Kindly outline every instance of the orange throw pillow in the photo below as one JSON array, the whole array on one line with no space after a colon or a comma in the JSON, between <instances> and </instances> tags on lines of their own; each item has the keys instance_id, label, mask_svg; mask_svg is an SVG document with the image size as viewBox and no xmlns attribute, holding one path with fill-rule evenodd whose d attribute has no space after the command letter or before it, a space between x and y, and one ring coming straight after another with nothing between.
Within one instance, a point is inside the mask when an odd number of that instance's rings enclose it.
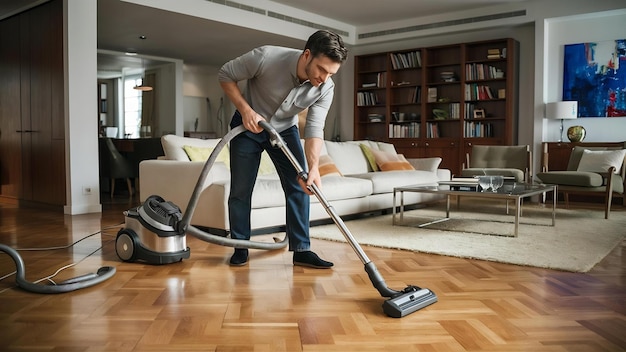
<instances>
[{"instance_id":1,"label":"orange throw pillow","mask_svg":"<svg viewBox=\"0 0 626 352\"><path fill-rule=\"evenodd\" d=\"M381 171L411 170L415 170L402 154L395 154L371 149L371 151L374 155L377 164Z\"/></svg>"},{"instance_id":2,"label":"orange throw pillow","mask_svg":"<svg viewBox=\"0 0 626 352\"><path fill-rule=\"evenodd\" d=\"M330 175L343 176L339 170L334 163L333 159L328 155L321 155L319 158L319 170L320 176Z\"/></svg>"}]
</instances>

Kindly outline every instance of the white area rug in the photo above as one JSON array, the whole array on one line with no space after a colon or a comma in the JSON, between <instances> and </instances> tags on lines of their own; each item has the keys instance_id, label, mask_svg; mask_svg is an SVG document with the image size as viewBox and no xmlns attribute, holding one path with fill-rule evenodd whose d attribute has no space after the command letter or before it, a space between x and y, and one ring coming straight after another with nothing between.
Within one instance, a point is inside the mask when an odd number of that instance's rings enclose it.
<instances>
[{"instance_id":1,"label":"white area rug","mask_svg":"<svg viewBox=\"0 0 626 352\"><path fill-rule=\"evenodd\" d=\"M622 209L612 212L609 220L604 220L604 212L599 209L556 209L556 227L551 227L551 207L543 207L535 203L524 205L518 237L507 237L484 234L489 233L513 233L513 215L506 215L504 203L487 203L480 200L464 198L459 209L452 205L451 220L422 228L411 226L392 226L392 215L374 216L345 222L350 232L361 245L365 245L484 260L576 272L587 272L624 239L626 232L626 212ZM419 224L445 216L444 204L405 212L403 224ZM311 237L325 240L346 241L335 224L311 227ZM451 231L437 230L445 227ZM479 222L475 219L492 220Z\"/></svg>"}]
</instances>

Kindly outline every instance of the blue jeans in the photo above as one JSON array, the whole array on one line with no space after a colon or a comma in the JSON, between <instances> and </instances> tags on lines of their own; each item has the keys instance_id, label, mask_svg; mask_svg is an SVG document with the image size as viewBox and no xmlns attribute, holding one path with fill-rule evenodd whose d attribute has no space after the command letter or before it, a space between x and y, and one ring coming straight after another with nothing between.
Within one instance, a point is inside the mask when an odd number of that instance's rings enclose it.
<instances>
[{"instance_id":1,"label":"blue jeans","mask_svg":"<svg viewBox=\"0 0 626 352\"><path fill-rule=\"evenodd\" d=\"M310 196L303 191L298 181L297 172L282 150L271 145L269 135L265 130L258 134L246 131L233 138L230 143L230 163L231 187L228 201L231 238L249 240L251 233L251 226L250 222L252 193L257 176L262 151L266 150L276 168L285 194L286 206L286 233L289 238L289 251L310 251L309 224ZM297 127L294 126L280 133L289 149L303 168L307 167ZM240 114L237 110L230 123L231 129L242 124L242 119Z\"/></svg>"}]
</instances>

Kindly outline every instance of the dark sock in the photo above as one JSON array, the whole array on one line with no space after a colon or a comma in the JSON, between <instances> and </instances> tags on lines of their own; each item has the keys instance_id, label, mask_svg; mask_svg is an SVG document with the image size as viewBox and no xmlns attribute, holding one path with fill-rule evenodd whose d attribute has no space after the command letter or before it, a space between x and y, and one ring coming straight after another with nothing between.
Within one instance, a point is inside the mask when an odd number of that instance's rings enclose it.
<instances>
[{"instance_id":1,"label":"dark sock","mask_svg":"<svg viewBox=\"0 0 626 352\"><path fill-rule=\"evenodd\" d=\"M294 265L310 267L315 268L326 269L332 267L334 264L331 262L326 261L322 259L315 253L311 251L304 251L302 252L294 252L293 257L293 263Z\"/></svg>"}]
</instances>

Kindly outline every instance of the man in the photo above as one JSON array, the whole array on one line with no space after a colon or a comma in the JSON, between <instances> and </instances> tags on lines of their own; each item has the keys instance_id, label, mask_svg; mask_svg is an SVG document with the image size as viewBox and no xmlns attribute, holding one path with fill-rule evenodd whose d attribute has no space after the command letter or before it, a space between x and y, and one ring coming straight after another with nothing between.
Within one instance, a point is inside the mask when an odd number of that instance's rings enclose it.
<instances>
[{"instance_id":1,"label":"man","mask_svg":"<svg viewBox=\"0 0 626 352\"><path fill-rule=\"evenodd\" d=\"M258 170L262 151L266 150L277 169L285 195L286 203L286 231L289 241L289 250L293 252L293 264L317 268L330 268L334 264L320 258L310 250L309 221L310 192L307 187L315 183L319 188L321 182L318 167L319 156L324 137L323 130L327 113L331 105L334 94L334 83L330 77L336 73L347 57L347 51L340 36L329 31L321 30L310 36L303 50L272 46L262 46L226 63L220 70L218 76L221 87L237 109L230 123L231 128L243 124L247 131L239 135L230 142L231 189L228 202L231 234L231 238L249 240L251 231L250 218L252 193ZM308 173L306 185L298 177L295 169L281 150L271 146L268 134L257 123L265 118L280 134L287 146ZM236 247L229 263L234 266L245 265L248 260L248 249ZM308 108L304 131L305 145L303 151L297 124L297 114ZM236 82L247 80L245 94L240 90Z\"/></svg>"}]
</instances>

